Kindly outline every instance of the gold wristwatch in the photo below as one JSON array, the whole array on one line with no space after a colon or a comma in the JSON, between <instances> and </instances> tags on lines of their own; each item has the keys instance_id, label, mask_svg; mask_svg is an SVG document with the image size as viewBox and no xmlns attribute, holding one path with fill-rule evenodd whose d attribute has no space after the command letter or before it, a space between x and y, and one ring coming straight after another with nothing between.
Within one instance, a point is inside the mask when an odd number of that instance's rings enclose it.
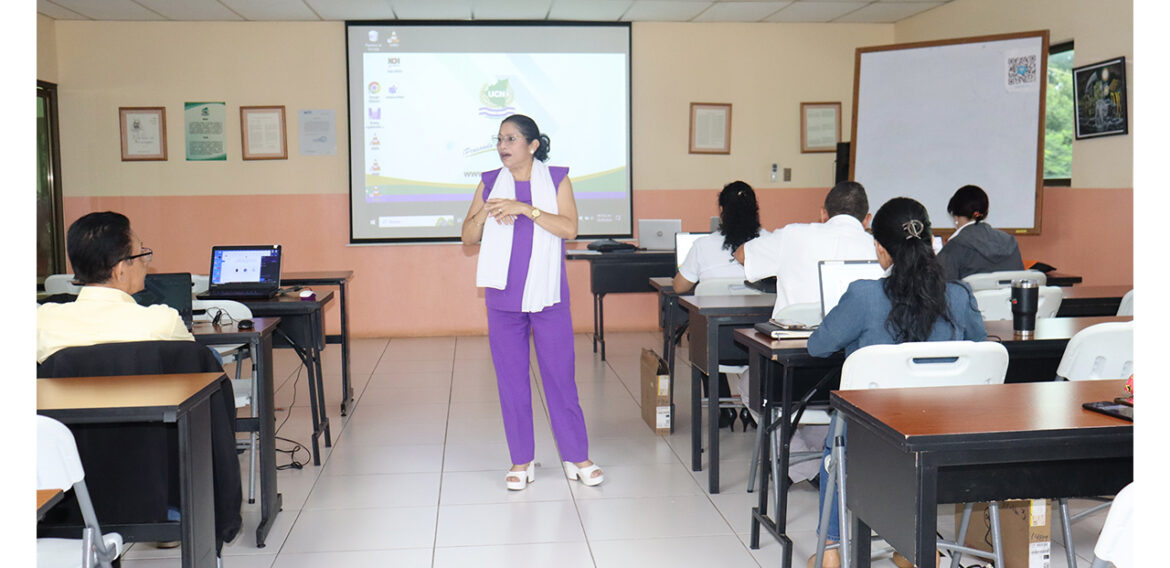
<instances>
[{"instance_id":1,"label":"gold wristwatch","mask_svg":"<svg viewBox=\"0 0 1170 568\"><path fill-rule=\"evenodd\" d=\"M529 216L534 221L542 214L541 210L537 208L533 208L533 209Z\"/></svg>"}]
</instances>

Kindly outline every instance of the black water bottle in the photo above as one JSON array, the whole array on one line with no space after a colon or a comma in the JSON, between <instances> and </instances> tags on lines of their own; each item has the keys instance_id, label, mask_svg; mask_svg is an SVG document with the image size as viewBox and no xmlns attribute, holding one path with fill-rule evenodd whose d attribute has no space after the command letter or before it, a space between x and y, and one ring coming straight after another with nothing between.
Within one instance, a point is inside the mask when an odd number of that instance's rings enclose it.
<instances>
[{"instance_id":1,"label":"black water bottle","mask_svg":"<svg viewBox=\"0 0 1170 568\"><path fill-rule=\"evenodd\" d=\"M1013 329L1016 334L1025 337L1029 337L1034 333L1038 306L1039 289L1036 280L1020 279L1012 281L1011 296L1011 306L1013 317Z\"/></svg>"}]
</instances>

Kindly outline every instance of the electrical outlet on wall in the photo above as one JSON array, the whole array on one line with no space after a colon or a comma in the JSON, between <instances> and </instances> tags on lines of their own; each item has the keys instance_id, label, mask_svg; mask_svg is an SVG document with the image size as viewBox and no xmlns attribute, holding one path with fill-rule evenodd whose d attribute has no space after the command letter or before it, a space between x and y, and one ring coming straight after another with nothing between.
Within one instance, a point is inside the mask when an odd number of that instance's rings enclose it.
<instances>
[{"instance_id":1,"label":"electrical outlet on wall","mask_svg":"<svg viewBox=\"0 0 1170 568\"><path fill-rule=\"evenodd\" d=\"M791 180L791 168L784 168L783 171L783 181L788 182L792 181Z\"/></svg>"}]
</instances>

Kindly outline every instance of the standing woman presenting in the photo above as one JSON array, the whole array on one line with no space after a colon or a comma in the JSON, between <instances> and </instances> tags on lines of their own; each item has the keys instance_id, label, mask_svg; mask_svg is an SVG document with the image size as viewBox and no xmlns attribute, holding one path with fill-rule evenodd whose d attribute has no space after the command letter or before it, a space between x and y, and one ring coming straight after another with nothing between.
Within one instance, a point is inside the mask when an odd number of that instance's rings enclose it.
<instances>
[{"instance_id":1,"label":"standing woman presenting","mask_svg":"<svg viewBox=\"0 0 1170 568\"><path fill-rule=\"evenodd\" d=\"M514 114L502 122L496 140L502 168L483 173L462 227L462 242L466 245L481 244L477 267L477 286L485 288L490 348L493 357L506 436L513 465L505 478L508 489L521 490L534 480L534 444L529 366L529 337L535 345L553 430L566 475L591 487L603 481L603 471L589 460L586 428L576 389L574 343L564 259L564 241L577 236L578 218L567 167L546 166L550 142L530 117Z\"/></svg>"}]
</instances>

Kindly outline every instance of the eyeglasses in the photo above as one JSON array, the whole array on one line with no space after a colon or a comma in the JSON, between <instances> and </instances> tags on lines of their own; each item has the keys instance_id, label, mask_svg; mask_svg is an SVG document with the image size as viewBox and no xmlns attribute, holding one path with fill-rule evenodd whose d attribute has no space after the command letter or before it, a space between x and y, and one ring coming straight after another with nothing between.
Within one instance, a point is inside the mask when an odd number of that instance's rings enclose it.
<instances>
[{"instance_id":1,"label":"eyeglasses","mask_svg":"<svg viewBox=\"0 0 1170 568\"><path fill-rule=\"evenodd\" d=\"M492 141L497 145L504 143L510 144L514 143L518 140L524 140L523 136L512 135L500 136L492 136Z\"/></svg>"},{"instance_id":2,"label":"eyeglasses","mask_svg":"<svg viewBox=\"0 0 1170 568\"><path fill-rule=\"evenodd\" d=\"M142 251L140 254L128 256L121 259L119 262L124 261L131 260L139 258L144 258L144 262L149 263L152 259L153 251L146 247L142 247Z\"/></svg>"}]
</instances>

